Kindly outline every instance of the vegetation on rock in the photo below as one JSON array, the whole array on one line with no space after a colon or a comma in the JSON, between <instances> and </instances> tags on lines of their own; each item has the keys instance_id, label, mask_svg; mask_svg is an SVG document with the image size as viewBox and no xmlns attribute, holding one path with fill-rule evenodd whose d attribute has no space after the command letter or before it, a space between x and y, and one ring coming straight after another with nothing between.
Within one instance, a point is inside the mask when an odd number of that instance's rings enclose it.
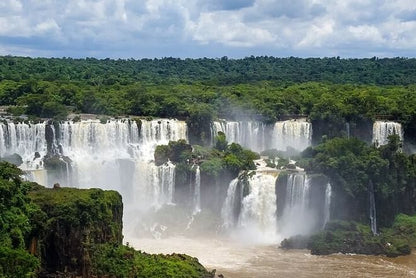
<instances>
[{"instance_id":1,"label":"vegetation on rock","mask_svg":"<svg viewBox=\"0 0 416 278\"><path fill-rule=\"evenodd\" d=\"M402 215L398 215L392 227L382 229L380 235L373 235L368 225L364 225L353 222L334 221L328 223L325 230L311 237L308 246L311 250L311 254L324 255L334 253L353 253L375 255L385 255L393 257L410 254L411 248L416 247L415 243L416 237L415 231L416 227L415 216Z\"/></svg>"},{"instance_id":2,"label":"vegetation on rock","mask_svg":"<svg viewBox=\"0 0 416 278\"><path fill-rule=\"evenodd\" d=\"M104 191L100 189L81 189L57 187L53 189L47 189L35 183L21 181L22 170L6 162L0 162L0 277L30 277L35 275L39 277L53 277L60 273L60 277L69 277L80 276L87 277L102 276L125 277L212 277L214 273L209 273L196 259L185 255L152 255L143 253L122 245L122 219L123 207L121 197L116 191Z\"/></svg>"}]
</instances>

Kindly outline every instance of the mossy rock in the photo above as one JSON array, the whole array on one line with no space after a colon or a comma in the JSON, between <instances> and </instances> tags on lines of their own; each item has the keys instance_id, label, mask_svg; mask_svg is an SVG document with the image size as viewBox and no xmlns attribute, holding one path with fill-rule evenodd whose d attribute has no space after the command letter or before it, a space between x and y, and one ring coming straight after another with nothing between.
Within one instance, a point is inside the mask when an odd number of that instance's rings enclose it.
<instances>
[{"instance_id":1,"label":"mossy rock","mask_svg":"<svg viewBox=\"0 0 416 278\"><path fill-rule=\"evenodd\" d=\"M309 244L310 238L309 236L300 235L296 235L289 238L284 239L280 244L280 247L284 249L304 249L308 248Z\"/></svg>"},{"instance_id":2,"label":"mossy rock","mask_svg":"<svg viewBox=\"0 0 416 278\"><path fill-rule=\"evenodd\" d=\"M315 235L311 236L308 248L311 249L311 254L318 255L325 255L335 253L351 253L371 255L385 255L391 257L395 257L410 254L412 245L411 244L413 236L408 234L401 234L397 232L394 227L383 229L379 235L373 235L369 226L354 222L338 221L328 222L325 230Z\"/></svg>"},{"instance_id":3,"label":"mossy rock","mask_svg":"<svg viewBox=\"0 0 416 278\"><path fill-rule=\"evenodd\" d=\"M101 277L105 276L116 277L149 277L162 278L167 277L176 278L210 278L215 276L215 271L209 272L199 263L197 259L183 254L160 255L153 255L138 251L126 246L109 244L91 245L92 270L92 274Z\"/></svg>"},{"instance_id":4,"label":"mossy rock","mask_svg":"<svg viewBox=\"0 0 416 278\"><path fill-rule=\"evenodd\" d=\"M43 226L39 228L38 234L33 236L37 239L38 251L41 255L42 269L49 273L58 271L63 272L73 272L79 274L89 272L90 258L87 247L93 244L97 244L110 242L116 244L121 244L122 240L122 222L123 206L120 194L115 191L104 191L100 189L85 189L65 188L49 189L38 186L33 188L29 195L33 203L37 205L46 216L47 221L43 222Z\"/></svg>"}]
</instances>

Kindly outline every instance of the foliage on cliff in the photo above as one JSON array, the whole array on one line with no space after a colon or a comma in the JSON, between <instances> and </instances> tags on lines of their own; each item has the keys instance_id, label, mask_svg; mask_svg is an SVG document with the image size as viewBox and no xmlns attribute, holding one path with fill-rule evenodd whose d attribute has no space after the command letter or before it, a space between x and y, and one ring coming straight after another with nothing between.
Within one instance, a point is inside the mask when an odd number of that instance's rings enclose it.
<instances>
[{"instance_id":1,"label":"foliage on cliff","mask_svg":"<svg viewBox=\"0 0 416 278\"><path fill-rule=\"evenodd\" d=\"M309 148L303 152L303 160L298 163L309 171L325 174L330 178L333 190L335 193L333 202L337 204L331 212L331 217L341 219L350 219L364 222L368 221L369 192L368 187L371 181L374 185L378 223L382 226L390 226L397 214L401 213L412 214L416 213L416 155L407 155L399 151L401 145L397 136L390 136L388 144L379 148L367 145L356 139L336 138L325 142L315 147Z\"/></svg>"},{"instance_id":2,"label":"foliage on cliff","mask_svg":"<svg viewBox=\"0 0 416 278\"><path fill-rule=\"evenodd\" d=\"M122 219L123 207L120 195L114 191L104 191L100 189L89 189L59 188L49 189L34 185L32 190L29 195L33 203L37 205L46 216L38 233L32 236L40 242L36 252L42 259L42 269L47 272L64 271L79 273L89 273L90 257L88 249L91 244L96 244L110 242L122 244Z\"/></svg>"},{"instance_id":3,"label":"foliage on cliff","mask_svg":"<svg viewBox=\"0 0 416 278\"><path fill-rule=\"evenodd\" d=\"M148 255L122 245L122 219L123 207L120 195L114 191L105 191L98 189L90 189L60 188L48 189L36 184L22 181L20 177L22 171L15 166L6 162L0 162L0 277L54 277L57 272L61 273L59 277L73 277L77 276L90 277L96 275L122 277L211 277L204 267L198 263L197 259L184 255Z\"/></svg>"},{"instance_id":4,"label":"foliage on cliff","mask_svg":"<svg viewBox=\"0 0 416 278\"><path fill-rule=\"evenodd\" d=\"M312 254L323 255L334 253L351 253L377 255L386 255L390 257L395 257L401 255L406 255L410 254L412 248L416 247L416 216L411 216L399 214L391 227L382 229L379 235L373 235L368 225L364 225L353 222L334 221L328 223L325 230L310 238L308 246Z\"/></svg>"},{"instance_id":5,"label":"foliage on cliff","mask_svg":"<svg viewBox=\"0 0 416 278\"><path fill-rule=\"evenodd\" d=\"M166 145L158 145L155 150L154 155L156 165L160 165L167 162L167 161L171 161L175 163L185 162L191 158L192 154L192 147L184 140L182 139L177 141L171 141Z\"/></svg>"},{"instance_id":6,"label":"foliage on cliff","mask_svg":"<svg viewBox=\"0 0 416 278\"><path fill-rule=\"evenodd\" d=\"M0 165L0 255L0 277L28 277L35 272L39 264L39 259L27 252L26 249L29 236L33 231L35 218L39 212L37 207L30 203L27 193L30 188L30 184L22 181L19 177L22 173L20 169L6 162L1 162Z\"/></svg>"},{"instance_id":7,"label":"foliage on cliff","mask_svg":"<svg viewBox=\"0 0 416 278\"><path fill-rule=\"evenodd\" d=\"M174 278L209 278L214 276L213 273L208 272L198 261L197 259L183 254L161 255L155 255L147 254L126 246L107 244L101 244L92 246L92 273L99 276L106 275L113 277L132 277L143 278L148 277L163 278L167 277Z\"/></svg>"},{"instance_id":8,"label":"foliage on cliff","mask_svg":"<svg viewBox=\"0 0 416 278\"><path fill-rule=\"evenodd\" d=\"M156 165L160 165L168 161L171 161L178 165L180 169L187 170L185 169L191 170L191 166L195 164L200 164L202 173L217 177L220 174L226 171L235 176L242 170L249 170L256 169L253 160L259 158L258 154L243 148L238 144L234 143L228 144L225 135L221 132L215 139L215 146L211 148L195 145L192 147L184 140L170 141L168 145L157 145L154 156Z\"/></svg>"}]
</instances>

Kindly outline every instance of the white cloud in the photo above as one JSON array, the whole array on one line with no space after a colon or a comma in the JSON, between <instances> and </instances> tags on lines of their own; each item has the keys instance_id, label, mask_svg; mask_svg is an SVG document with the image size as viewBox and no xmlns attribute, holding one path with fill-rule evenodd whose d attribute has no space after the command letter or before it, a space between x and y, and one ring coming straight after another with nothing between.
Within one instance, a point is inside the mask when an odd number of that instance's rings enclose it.
<instances>
[{"instance_id":1,"label":"white cloud","mask_svg":"<svg viewBox=\"0 0 416 278\"><path fill-rule=\"evenodd\" d=\"M383 39L382 35L377 27L368 25L361 25L357 26L352 26L348 27L348 30L356 40L370 41L376 43L383 43Z\"/></svg>"},{"instance_id":2,"label":"white cloud","mask_svg":"<svg viewBox=\"0 0 416 278\"><path fill-rule=\"evenodd\" d=\"M231 12L223 12L208 13L204 13L198 18L197 22L188 22L188 29L193 39L205 44L213 41L216 42L232 46L243 47L251 47L275 42L274 36L268 30L253 26L248 25L244 23L239 15Z\"/></svg>"},{"instance_id":3,"label":"white cloud","mask_svg":"<svg viewBox=\"0 0 416 278\"><path fill-rule=\"evenodd\" d=\"M389 56L399 56L403 53L412 53L416 46L416 7L413 0L346 0L340 1L326 0L164 0L21 0L2 0L0 4L0 48L3 53L8 50L13 54L22 52L65 56L65 52L79 56L86 56L92 53L103 57L117 54L136 57L150 56L178 56L191 52L198 56L214 55L220 57L227 53L240 53L259 55L266 54L285 53L296 56L320 55L325 56L329 53L335 55L348 53L359 56L369 56L376 51Z\"/></svg>"}]
</instances>

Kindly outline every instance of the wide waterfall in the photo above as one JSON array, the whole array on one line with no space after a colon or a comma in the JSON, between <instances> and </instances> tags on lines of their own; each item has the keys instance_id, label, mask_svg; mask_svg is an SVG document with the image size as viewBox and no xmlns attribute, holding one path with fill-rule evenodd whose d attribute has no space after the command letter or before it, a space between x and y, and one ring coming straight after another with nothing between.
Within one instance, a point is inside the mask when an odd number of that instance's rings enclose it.
<instances>
[{"instance_id":1,"label":"wide waterfall","mask_svg":"<svg viewBox=\"0 0 416 278\"><path fill-rule=\"evenodd\" d=\"M118 190L123 196L127 211L133 209L147 209L172 203L175 189L175 165L169 162L157 167L152 161L155 147L160 144L166 144L171 140L187 139L187 127L185 122L174 120L163 119L134 121L127 119L123 120L112 120L102 123L98 120L66 121L54 124L40 123L0 123L0 155L4 160L9 156L17 154L23 162L19 167L27 171L27 178L38 182L46 186L51 186L57 182L65 186L73 186L83 188L89 188L94 187Z\"/></svg>"},{"instance_id":2,"label":"wide waterfall","mask_svg":"<svg viewBox=\"0 0 416 278\"><path fill-rule=\"evenodd\" d=\"M297 150L303 150L311 145L312 137L312 124L308 122L304 119L298 119L292 120L282 121L276 122L273 128L272 137L272 143L271 148L275 148L279 150L285 150L289 147L293 148Z\"/></svg>"},{"instance_id":3,"label":"wide waterfall","mask_svg":"<svg viewBox=\"0 0 416 278\"><path fill-rule=\"evenodd\" d=\"M373 125L373 137L372 142L377 146L386 145L388 142L388 136L395 134L399 136L401 141L403 141L403 132L401 124L396 122L388 121L376 121Z\"/></svg>"},{"instance_id":4,"label":"wide waterfall","mask_svg":"<svg viewBox=\"0 0 416 278\"><path fill-rule=\"evenodd\" d=\"M240 188L238 191L238 186L244 186L244 181L240 181L235 178L230 184L227 192L227 196L224 204L222 210L223 227L228 230L234 231L236 235L242 237L246 240L255 241L265 243L276 242L278 239L277 235L276 208L276 197L275 190L276 176L257 172L252 176L247 178L248 191L246 196L243 196L244 189ZM240 204L239 214L236 216L236 209Z\"/></svg>"},{"instance_id":5,"label":"wide waterfall","mask_svg":"<svg viewBox=\"0 0 416 278\"><path fill-rule=\"evenodd\" d=\"M230 143L234 142L239 144L254 151L259 152L264 150L267 148L266 141L267 133L267 129L266 125L260 122L252 121L214 121L212 125L211 133L211 137L214 138L219 132L223 132L226 136L228 142Z\"/></svg>"},{"instance_id":6,"label":"wide waterfall","mask_svg":"<svg viewBox=\"0 0 416 278\"><path fill-rule=\"evenodd\" d=\"M279 121L272 125L267 125L263 123L254 121L216 121L212 123L211 136L213 139L220 131L224 133L228 141L238 143L245 147L257 152L260 152L267 149L271 149L286 150L288 146L297 150L302 150L311 145L312 137L312 124L304 119L293 119L295 120Z\"/></svg>"}]
</instances>

